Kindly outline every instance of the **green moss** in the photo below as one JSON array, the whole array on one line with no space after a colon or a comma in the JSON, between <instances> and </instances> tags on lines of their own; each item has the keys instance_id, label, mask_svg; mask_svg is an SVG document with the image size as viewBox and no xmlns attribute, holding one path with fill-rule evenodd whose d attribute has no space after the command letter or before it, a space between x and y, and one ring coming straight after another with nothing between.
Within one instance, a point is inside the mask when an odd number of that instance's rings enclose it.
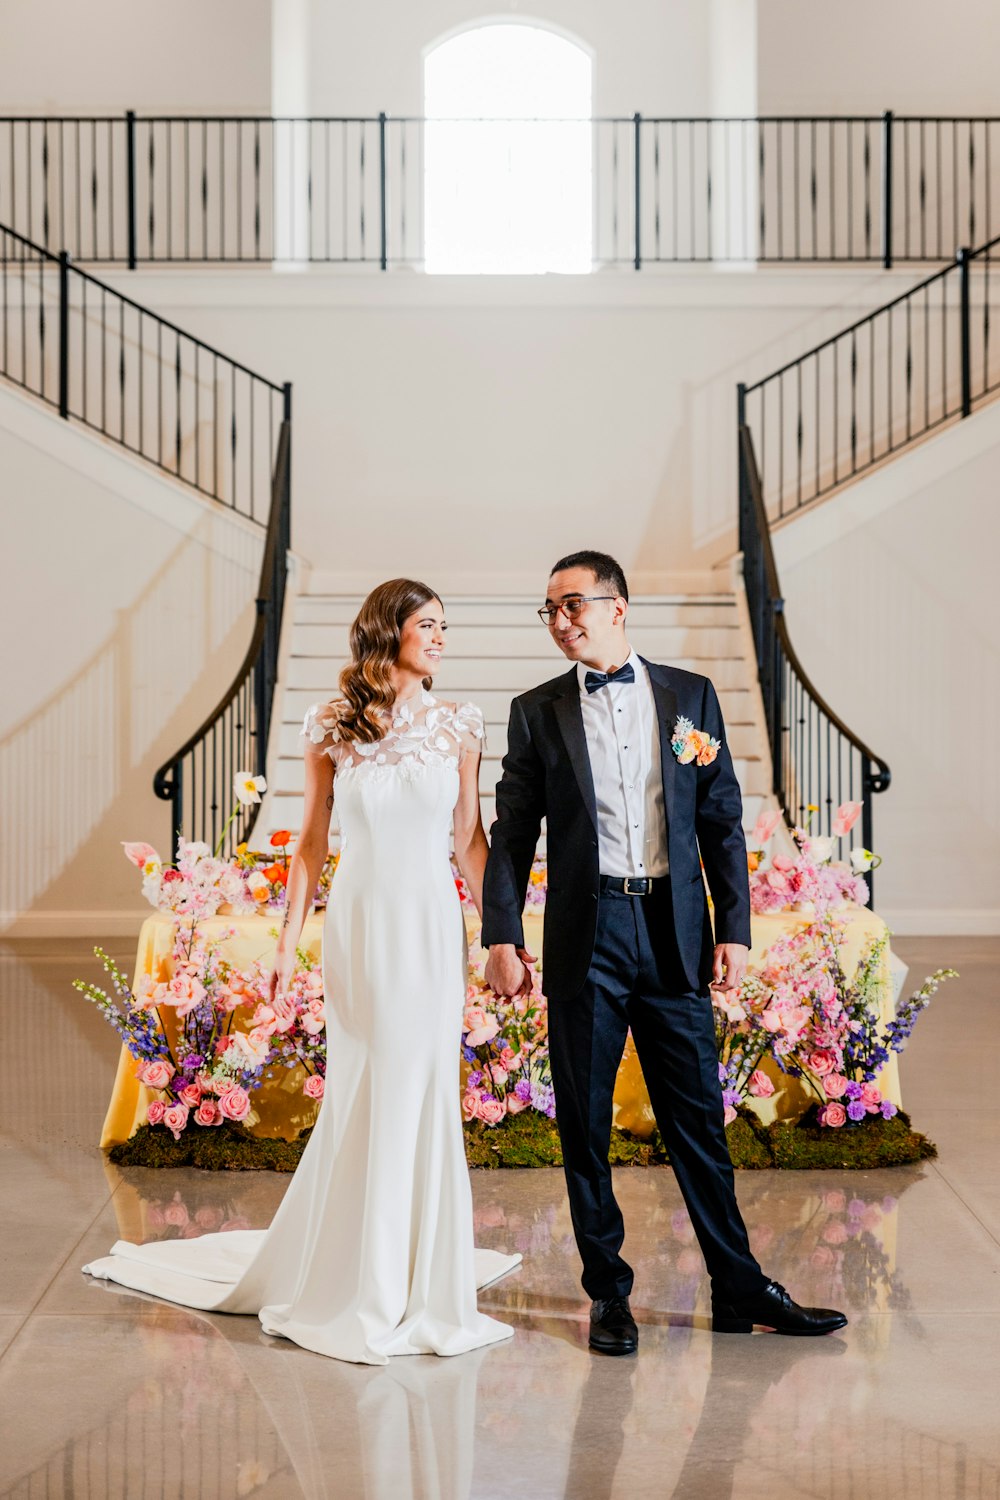
<instances>
[{"instance_id":1,"label":"green moss","mask_svg":"<svg viewBox=\"0 0 1000 1500\"><path fill-rule=\"evenodd\" d=\"M926 1136L913 1130L909 1116L901 1110L892 1120L884 1120L879 1116L870 1117L858 1124L834 1129L819 1127L815 1122L815 1110L811 1110L796 1124L774 1123L768 1131L774 1166L783 1169L841 1169L862 1170L908 1164L937 1156L937 1148Z\"/></svg>"},{"instance_id":2,"label":"green moss","mask_svg":"<svg viewBox=\"0 0 1000 1500\"><path fill-rule=\"evenodd\" d=\"M741 1169L864 1169L907 1164L937 1156L936 1146L913 1128L903 1111L889 1122L876 1117L840 1130L821 1129L815 1122L815 1110L796 1125L778 1123L765 1128L751 1111L742 1109L726 1133L734 1166ZM291 1142L256 1138L239 1125L229 1122L220 1127L185 1131L177 1142L164 1128L142 1125L128 1141L110 1148L110 1158L116 1165L161 1168L191 1166L207 1170L294 1172L310 1132ZM532 1111L525 1111L494 1128L475 1121L464 1126L466 1154L470 1166L483 1169L562 1167L562 1155L556 1123ZM608 1157L612 1165L643 1167L666 1164L669 1159L658 1131L645 1141L615 1128Z\"/></svg>"}]
</instances>

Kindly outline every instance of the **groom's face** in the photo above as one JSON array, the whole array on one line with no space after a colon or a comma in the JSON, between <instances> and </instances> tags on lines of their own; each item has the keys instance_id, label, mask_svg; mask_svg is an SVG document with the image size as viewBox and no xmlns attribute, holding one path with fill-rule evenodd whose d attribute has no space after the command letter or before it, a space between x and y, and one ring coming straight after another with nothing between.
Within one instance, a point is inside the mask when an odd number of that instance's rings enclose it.
<instances>
[{"instance_id":1,"label":"groom's face","mask_svg":"<svg viewBox=\"0 0 1000 1500\"><path fill-rule=\"evenodd\" d=\"M609 595L610 589L599 585L594 573L589 568L571 568L553 574L548 581L546 602L549 606L564 605L572 611L568 614L563 607L552 618L548 628L559 648L570 661L580 661L603 669L610 665L619 666L625 639L624 625L627 608L625 599Z\"/></svg>"}]
</instances>

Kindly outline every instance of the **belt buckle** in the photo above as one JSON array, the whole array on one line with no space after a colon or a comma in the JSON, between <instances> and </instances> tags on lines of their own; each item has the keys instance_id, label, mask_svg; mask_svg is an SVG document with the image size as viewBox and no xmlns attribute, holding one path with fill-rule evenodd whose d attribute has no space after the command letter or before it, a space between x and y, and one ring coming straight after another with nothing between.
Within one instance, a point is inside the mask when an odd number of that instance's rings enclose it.
<instances>
[{"instance_id":1,"label":"belt buckle","mask_svg":"<svg viewBox=\"0 0 1000 1500\"><path fill-rule=\"evenodd\" d=\"M624 892L628 895L643 896L647 894L647 877L625 877L624 882ZM633 889L633 885L637 887L641 887L641 889Z\"/></svg>"}]
</instances>

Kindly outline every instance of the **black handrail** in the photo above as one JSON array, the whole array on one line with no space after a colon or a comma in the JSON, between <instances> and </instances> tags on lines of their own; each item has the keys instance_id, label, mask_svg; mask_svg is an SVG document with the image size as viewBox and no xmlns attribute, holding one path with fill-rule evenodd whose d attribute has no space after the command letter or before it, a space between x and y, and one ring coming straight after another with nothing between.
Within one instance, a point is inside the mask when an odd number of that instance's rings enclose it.
<instances>
[{"instance_id":1,"label":"black handrail","mask_svg":"<svg viewBox=\"0 0 1000 1500\"><path fill-rule=\"evenodd\" d=\"M578 120L429 120L421 116L138 115L131 109L122 116L0 116L0 217L47 247L53 239L81 260L127 264L301 261L419 266L424 262L423 183L428 148L450 132L474 133L504 122L523 137L530 131L535 162L552 134L576 127L591 157L595 265L726 261L758 263L870 263L950 261L992 221L994 163L1000 162L1000 117L919 117L895 115L713 116L620 115Z\"/></svg>"},{"instance_id":2,"label":"black handrail","mask_svg":"<svg viewBox=\"0 0 1000 1500\"><path fill-rule=\"evenodd\" d=\"M891 773L888 764L865 744L826 703L805 671L790 640L752 438L741 411L739 429L739 543L743 558L743 574L772 758L772 787L787 821L830 836L835 812L844 801L861 801L862 845L871 851L874 842L872 797L890 787ZM869 905L872 900L872 878L869 874Z\"/></svg>"},{"instance_id":3,"label":"black handrail","mask_svg":"<svg viewBox=\"0 0 1000 1500\"><path fill-rule=\"evenodd\" d=\"M291 386L284 386L283 414L271 491L272 498L256 602L256 622L249 648L230 687L193 735L156 772L153 789L158 797L171 802L172 836L200 840L215 848L222 836L235 796L234 783L239 773L265 774L280 645L290 540ZM249 838L259 813L259 802L241 806L226 833L230 847Z\"/></svg>"},{"instance_id":4,"label":"black handrail","mask_svg":"<svg viewBox=\"0 0 1000 1500\"><path fill-rule=\"evenodd\" d=\"M263 527L260 498L270 493L284 389L73 264L65 250L57 254L0 223L0 374L57 409L64 418L82 423L178 480Z\"/></svg>"},{"instance_id":5,"label":"black handrail","mask_svg":"<svg viewBox=\"0 0 1000 1500\"><path fill-rule=\"evenodd\" d=\"M789 516L954 419L970 415L975 406L1000 388L1000 350L991 334L997 286L990 269L1000 243L1000 235L975 249L960 248L953 262L752 384L741 385L742 411L753 434L765 507L772 522Z\"/></svg>"}]
</instances>

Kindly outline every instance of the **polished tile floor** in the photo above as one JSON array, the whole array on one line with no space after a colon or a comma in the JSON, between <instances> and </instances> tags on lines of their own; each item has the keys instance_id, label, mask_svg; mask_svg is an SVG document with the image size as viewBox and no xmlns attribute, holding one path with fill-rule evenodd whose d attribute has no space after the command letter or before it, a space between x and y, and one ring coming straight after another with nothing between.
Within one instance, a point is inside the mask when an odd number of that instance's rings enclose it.
<instances>
[{"instance_id":1,"label":"polished tile floor","mask_svg":"<svg viewBox=\"0 0 1000 1500\"><path fill-rule=\"evenodd\" d=\"M940 1160L919 1168L870 1173L740 1174L738 1184L753 1243L765 1266L801 1299L842 1306L852 1315L845 1335L820 1341L714 1336L707 1330L707 1281L670 1170L619 1172L641 1336L639 1357L621 1362L591 1357L561 1174L550 1171L474 1175L479 1243L521 1249L523 1269L484 1295L483 1305L518 1329L511 1343L452 1360L400 1359L384 1370L343 1366L266 1338L254 1319L201 1315L84 1279L78 1268L121 1235L194 1234L226 1224L266 1225L287 1184L280 1176L114 1170L95 1147L116 1053L114 1036L68 981L95 968L83 943L0 946L0 1109L3 1127L0 1292L0 1496L131 1500L247 1496L281 1500L469 1500L473 1497L657 1500L868 1500L979 1500L1000 1496L1000 1108L996 1060L1000 939L896 940L914 987L928 970L951 961L963 976L940 992L903 1061L904 1099L917 1124L939 1142Z\"/></svg>"}]
</instances>

